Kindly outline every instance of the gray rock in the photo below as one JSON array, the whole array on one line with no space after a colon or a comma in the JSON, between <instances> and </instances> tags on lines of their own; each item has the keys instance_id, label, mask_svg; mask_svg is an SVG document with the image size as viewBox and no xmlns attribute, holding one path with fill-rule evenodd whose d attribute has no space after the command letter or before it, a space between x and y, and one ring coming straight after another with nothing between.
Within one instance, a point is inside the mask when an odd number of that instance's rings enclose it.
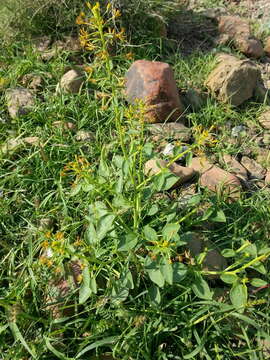
<instances>
[{"instance_id":1,"label":"gray rock","mask_svg":"<svg viewBox=\"0 0 270 360\"><path fill-rule=\"evenodd\" d=\"M249 174L252 179L256 179L260 180L264 179L266 174L266 170L259 164L254 160L246 156L243 156L241 160L241 164L246 168Z\"/></svg>"},{"instance_id":2,"label":"gray rock","mask_svg":"<svg viewBox=\"0 0 270 360\"><path fill-rule=\"evenodd\" d=\"M56 91L57 94L62 93L71 93L75 94L79 93L80 90L84 81L84 76L83 72L82 72L77 69L72 69L63 75L59 83L57 84Z\"/></svg>"},{"instance_id":3,"label":"gray rock","mask_svg":"<svg viewBox=\"0 0 270 360\"><path fill-rule=\"evenodd\" d=\"M25 115L31 111L34 105L34 97L32 93L27 89L23 88L17 88L11 89L11 88L6 90L6 100L8 108L8 111L10 115L13 119L19 116L24 115Z\"/></svg>"}]
</instances>

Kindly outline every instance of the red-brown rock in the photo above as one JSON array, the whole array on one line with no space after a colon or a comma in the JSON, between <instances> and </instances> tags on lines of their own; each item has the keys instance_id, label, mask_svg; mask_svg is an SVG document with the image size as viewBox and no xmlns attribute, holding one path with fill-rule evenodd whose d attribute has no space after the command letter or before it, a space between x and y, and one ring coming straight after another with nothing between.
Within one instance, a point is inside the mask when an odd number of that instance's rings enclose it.
<instances>
[{"instance_id":1,"label":"red-brown rock","mask_svg":"<svg viewBox=\"0 0 270 360\"><path fill-rule=\"evenodd\" d=\"M217 193L221 193L227 196L232 200L237 200L240 196L241 184L238 178L234 175L210 163L206 159L200 158L194 158L189 166L201 174L200 181L200 185L207 188L212 191Z\"/></svg>"},{"instance_id":2,"label":"red-brown rock","mask_svg":"<svg viewBox=\"0 0 270 360\"><path fill-rule=\"evenodd\" d=\"M229 35L231 39L235 38L236 37L249 37L251 33L249 23L243 19L238 16L221 16L219 19L218 29L221 34L225 34Z\"/></svg>"},{"instance_id":3,"label":"red-brown rock","mask_svg":"<svg viewBox=\"0 0 270 360\"><path fill-rule=\"evenodd\" d=\"M249 57L256 58L256 59L261 57L264 55L264 51L263 46L260 40L255 38L239 37L234 40L235 47L244 54Z\"/></svg>"},{"instance_id":4,"label":"red-brown rock","mask_svg":"<svg viewBox=\"0 0 270 360\"><path fill-rule=\"evenodd\" d=\"M179 96L172 69L167 63L142 60L135 61L126 74L126 95L129 102L134 103L138 100L143 100L148 107L146 121L152 123L164 122L167 120L176 121L182 113L184 109Z\"/></svg>"}]
</instances>

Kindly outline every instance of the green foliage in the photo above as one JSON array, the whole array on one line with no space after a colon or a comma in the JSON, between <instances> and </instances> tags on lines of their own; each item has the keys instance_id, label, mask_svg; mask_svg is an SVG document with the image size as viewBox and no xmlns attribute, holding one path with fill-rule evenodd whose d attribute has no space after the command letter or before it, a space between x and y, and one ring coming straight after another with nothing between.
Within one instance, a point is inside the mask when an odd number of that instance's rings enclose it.
<instances>
[{"instance_id":1,"label":"green foliage","mask_svg":"<svg viewBox=\"0 0 270 360\"><path fill-rule=\"evenodd\" d=\"M10 47L8 56L1 55L8 67L1 73L12 87L17 85L24 74L34 72L42 75L48 71L52 74L42 95L47 102L37 101L35 111L13 122L0 122L0 140L3 144L12 136L39 136L39 145L19 147L0 156L0 229L1 233L0 292L0 342L1 356L6 360L27 358L40 359L101 359L105 358L126 359L264 359L259 339L269 340L269 243L269 193L263 190L232 204L201 189L182 203L182 190L170 190L177 180L166 168L157 175L148 177L144 172L144 162L157 156L155 145L148 137L148 127L144 122L145 106L140 103L128 107L123 99L121 83L123 76L131 61L126 56L126 44L120 44L117 57L94 58L97 49L91 53L93 71L80 95L54 96L55 86L68 61L64 55L44 65L29 48L24 60L19 52ZM194 132L199 144L189 146L187 153L202 151L220 152L222 133L212 148L211 126L224 125L229 118L239 122L254 115L249 108L239 112L211 101L205 104L201 111L188 114L189 122L198 129ZM163 59L176 62L175 69L179 83L192 76L193 85L201 83L212 65L213 54L185 59L176 54ZM213 270L205 266L207 252L215 249L217 245L228 262L227 269ZM96 137L89 142L76 140L72 129L56 126L55 121L71 121L80 129L94 132ZM200 254L193 254L188 249L194 235L203 237L209 249L204 248ZM104 51L109 43L100 41L106 27L97 32L89 27L88 31ZM132 48L135 58L145 51L146 56L157 48L148 45ZM2 119L7 118L5 101L2 97L0 108ZM130 13L136 4L132 1L123 6L123 12ZM152 9L157 8L162 2L148 2ZM48 229L40 225L48 218L51 224ZM181 158L181 153L175 155L171 161ZM140 4L146 10L148 1Z\"/></svg>"}]
</instances>

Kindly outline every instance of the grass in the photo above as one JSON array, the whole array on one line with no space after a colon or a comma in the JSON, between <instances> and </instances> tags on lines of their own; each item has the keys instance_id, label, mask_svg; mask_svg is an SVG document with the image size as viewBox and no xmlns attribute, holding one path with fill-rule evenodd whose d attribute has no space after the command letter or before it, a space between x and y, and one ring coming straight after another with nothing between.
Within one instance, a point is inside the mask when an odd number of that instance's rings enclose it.
<instances>
[{"instance_id":1,"label":"grass","mask_svg":"<svg viewBox=\"0 0 270 360\"><path fill-rule=\"evenodd\" d=\"M244 193L240 200L230 204L222 194L215 195L196 185L196 194L182 204L183 189L168 191L168 185L176 181L165 171L156 177L146 178L143 169L147 160L158 155L155 143L149 138L147 126L143 121L145 110L142 104L130 107L126 104L122 89L122 78L132 62L125 56L132 49L135 58L158 59L172 64L179 87L183 89L194 88L205 91L203 83L215 63L214 52L199 52L187 57L180 56L177 48L168 50L154 35L150 45L143 40L139 47L118 44L117 57L92 60L93 72L78 95L64 94L55 96L55 87L70 61L69 53L63 53L49 62L42 62L29 43L20 41L9 45L1 54L3 89L20 85L21 77L30 72L44 77L43 91L37 96L35 109L27 115L11 121L8 116L3 90L0 105L0 145L12 138L39 137L37 145L21 145L0 157L0 232L1 236L0 261L0 354L3 359L139 359L238 359L263 360L267 357L262 341L269 341L269 288L253 291L269 283L269 269L270 195L269 188ZM236 125L253 123L258 134L262 131L255 121L263 106L254 102L237 109L218 103L209 97L199 111L188 110L186 120L194 134L199 125L209 132L206 142L197 137L198 143L188 144L188 154L204 153L217 159L224 153L237 154L254 145L248 135L238 143L230 143L229 121ZM202 238L225 254L230 268L225 271L210 271L202 265L205 252L196 257L185 251L188 241ZM95 137L87 141L76 141L77 130L91 131ZM55 126L55 121L72 122L77 129L67 129ZM92 52L92 59L105 44L99 42L99 47ZM86 64L89 58L86 51L80 59ZM208 147L214 137L216 146Z\"/></svg>"}]
</instances>

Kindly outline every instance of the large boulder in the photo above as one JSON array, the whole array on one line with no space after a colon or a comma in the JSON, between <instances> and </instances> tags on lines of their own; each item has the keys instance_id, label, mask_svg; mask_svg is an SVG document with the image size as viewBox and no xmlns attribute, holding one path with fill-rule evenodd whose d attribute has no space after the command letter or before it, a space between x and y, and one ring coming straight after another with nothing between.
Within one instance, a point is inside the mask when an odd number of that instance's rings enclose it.
<instances>
[{"instance_id":1,"label":"large boulder","mask_svg":"<svg viewBox=\"0 0 270 360\"><path fill-rule=\"evenodd\" d=\"M249 60L240 60L233 56L227 55L217 57L219 62L217 66L210 74L205 83L208 88L215 97L222 102L229 103L235 106L239 106L245 101L251 98L255 93L256 89L261 81L261 74L259 69L256 64Z\"/></svg>"},{"instance_id":2,"label":"large boulder","mask_svg":"<svg viewBox=\"0 0 270 360\"><path fill-rule=\"evenodd\" d=\"M184 110L178 92L172 69L167 63L142 60L135 61L126 74L125 81L126 79L126 95L129 102L133 104L140 99L147 105L146 121L152 123L157 123L164 122L167 120L172 121L176 121L183 112Z\"/></svg>"},{"instance_id":3,"label":"large boulder","mask_svg":"<svg viewBox=\"0 0 270 360\"><path fill-rule=\"evenodd\" d=\"M8 108L8 111L10 115L13 119L19 116L24 115L25 115L30 112L34 105L34 97L32 93L27 89L23 88L17 88L11 89L11 88L6 90L6 100Z\"/></svg>"}]
</instances>

